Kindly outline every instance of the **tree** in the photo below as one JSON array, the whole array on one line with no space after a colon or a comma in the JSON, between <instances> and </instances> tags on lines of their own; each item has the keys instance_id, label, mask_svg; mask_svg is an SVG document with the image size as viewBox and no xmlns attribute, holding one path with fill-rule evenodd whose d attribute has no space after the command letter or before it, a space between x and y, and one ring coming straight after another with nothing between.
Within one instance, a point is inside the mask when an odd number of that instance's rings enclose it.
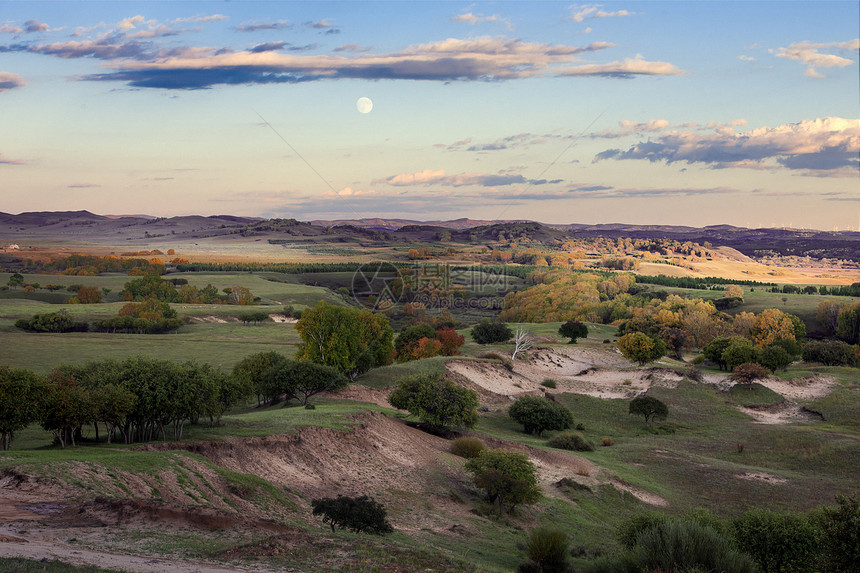
<instances>
[{"instance_id":1,"label":"tree","mask_svg":"<svg viewBox=\"0 0 860 573\"><path fill-rule=\"evenodd\" d=\"M473 474L476 487L483 490L487 495L488 503L497 504L500 512L506 504L512 511L516 505L527 503L533 503L540 498L541 493L537 483L537 477L535 467L526 454L501 450L493 450L489 449L481 452L477 457L467 460L464 467L469 472Z\"/></svg>"},{"instance_id":2,"label":"tree","mask_svg":"<svg viewBox=\"0 0 860 573\"><path fill-rule=\"evenodd\" d=\"M322 515L324 523L328 524L334 532L337 527L349 529L357 533L364 532L381 535L392 532L393 528L387 520L387 512L383 505L366 495L354 498L339 495L335 498L329 498L315 499L311 501L313 515Z\"/></svg>"},{"instance_id":3,"label":"tree","mask_svg":"<svg viewBox=\"0 0 860 573\"><path fill-rule=\"evenodd\" d=\"M763 349L758 358L757 362L775 373L781 367L784 371L793 361L792 356L781 346L773 344Z\"/></svg>"},{"instance_id":4,"label":"tree","mask_svg":"<svg viewBox=\"0 0 860 573\"><path fill-rule=\"evenodd\" d=\"M534 338L532 336L527 330L518 327L515 332L514 337L514 349L511 356L511 361L515 360L517 356L520 352L524 352L531 348L533 343Z\"/></svg>"},{"instance_id":5,"label":"tree","mask_svg":"<svg viewBox=\"0 0 860 573\"><path fill-rule=\"evenodd\" d=\"M285 363L289 360L285 356L276 352L271 351L258 353L247 356L234 366L232 373L233 378L240 380L250 388L257 396L258 406L263 399L270 399L273 397L263 394L262 389L265 374L269 370Z\"/></svg>"},{"instance_id":6,"label":"tree","mask_svg":"<svg viewBox=\"0 0 860 573\"><path fill-rule=\"evenodd\" d=\"M662 420L668 416L668 408L662 401L650 396L638 396L631 401L629 405L629 414L634 415L640 415L644 417L646 425L650 426L651 422L657 419Z\"/></svg>"},{"instance_id":7,"label":"tree","mask_svg":"<svg viewBox=\"0 0 860 573\"><path fill-rule=\"evenodd\" d=\"M373 367L387 364L393 351L393 332L385 316L366 310L359 310L339 307L320 301L317 305L304 311L295 327L302 339L296 357L299 361L309 361L334 367L351 379Z\"/></svg>"},{"instance_id":8,"label":"tree","mask_svg":"<svg viewBox=\"0 0 860 573\"><path fill-rule=\"evenodd\" d=\"M769 370L760 364L748 362L737 365L733 370L730 378L737 383L743 383L748 385L750 389L756 380L767 378L770 373Z\"/></svg>"},{"instance_id":9,"label":"tree","mask_svg":"<svg viewBox=\"0 0 860 573\"><path fill-rule=\"evenodd\" d=\"M83 286L78 291L76 295L69 300L70 303L75 304L94 304L101 303L103 294L101 290L97 287L87 286Z\"/></svg>"},{"instance_id":10,"label":"tree","mask_svg":"<svg viewBox=\"0 0 860 573\"><path fill-rule=\"evenodd\" d=\"M541 436L544 431L563 430L571 427L573 423L573 416L569 409L561 404L540 396L523 396L515 401L510 407L508 413L513 420L523 425L525 433Z\"/></svg>"},{"instance_id":11,"label":"tree","mask_svg":"<svg viewBox=\"0 0 860 573\"><path fill-rule=\"evenodd\" d=\"M724 297L729 298L740 298L743 302L744 291L740 286L734 285L727 285L724 290Z\"/></svg>"},{"instance_id":12,"label":"tree","mask_svg":"<svg viewBox=\"0 0 860 573\"><path fill-rule=\"evenodd\" d=\"M397 355L398 361L406 361L413 353L414 348L422 338L435 338L435 331L431 325L427 323L420 323L408 327L399 334L395 340L394 345Z\"/></svg>"},{"instance_id":13,"label":"tree","mask_svg":"<svg viewBox=\"0 0 860 573\"><path fill-rule=\"evenodd\" d=\"M7 283L9 287L15 288L21 286L23 286L24 282L24 276L21 274L16 272L11 275L10 276Z\"/></svg>"},{"instance_id":14,"label":"tree","mask_svg":"<svg viewBox=\"0 0 860 573\"><path fill-rule=\"evenodd\" d=\"M43 390L39 377L31 371L23 369L11 369L7 366L0 366L0 450L6 450L10 449L14 440L15 432L22 430L32 423L38 420L40 412L40 400L43 395Z\"/></svg>"},{"instance_id":15,"label":"tree","mask_svg":"<svg viewBox=\"0 0 860 573\"><path fill-rule=\"evenodd\" d=\"M833 507L826 506L813 516L822 532L821 539L823 545L821 570L836 573L850 573L860 570L860 502L855 495L850 496L836 495L837 506Z\"/></svg>"},{"instance_id":16,"label":"tree","mask_svg":"<svg viewBox=\"0 0 860 573\"><path fill-rule=\"evenodd\" d=\"M470 334L474 341L479 344L489 344L499 342L505 342L513 336L511 329L503 322L491 322L487 319L484 319L472 328Z\"/></svg>"},{"instance_id":17,"label":"tree","mask_svg":"<svg viewBox=\"0 0 860 573\"><path fill-rule=\"evenodd\" d=\"M757 361L759 350L747 339L739 337L731 337L731 340L722 353L722 361L726 366L728 370L732 370L740 364Z\"/></svg>"},{"instance_id":18,"label":"tree","mask_svg":"<svg viewBox=\"0 0 860 573\"><path fill-rule=\"evenodd\" d=\"M453 328L447 327L443 327L436 330L436 338L441 344L440 354L447 356L454 356L459 354L459 349L465 342L465 336L458 334Z\"/></svg>"},{"instance_id":19,"label":"tree","mask_svg":"<svg viewBox=\"0 0 860 573\"><path fill-rule=\"evenodd\" d=\"M747 340L739 335L738 337L717 337L704 346L702 353L706 359L717 364L721 370L726 369L727 365L723 358L723 354L728 347L735 341L745 341Z\"/></svg>"},{"instance_id":20,"label":"tree","mask_svg":"<svg viewBox=\"0 0 860 573\"><path fill-rule=\"evenodd\" d=\"M857 344L860 340L860 301L850 305L844 305L839 311L837 319L837 325L836 334L839 339L850 344Z\"/></svg>"},{"instance_id":21,"label":"tree","mask_svg":"<svg viewBox=\"0 0 860 573\"><path fill-rule=\"evenodd\" d=\"M478 398L475 391L457 385L451 380L441 375L427 374L419 374L402 379L389 396L389 403L396 408L406 410L415 415L435 429L443 429L451 426L474 427L478 420L477 410Z\"/></svg>"},{"instance_id":22,"label":"tree","mask_svg":"<svg viewBox=\"0 0 860 573\"><path fill-rule=\"evenodd\" d=\"M644 366L646 363L657 360L666 354L666 347L662 340L654 338L640 332L634 332L623 336L618 341L618 347L624 357L629 360L638 362L640 366Z\"/></svg>"},{"instance_id":23,"label":"tree","mask_svg":"<svg viewBox=\"0 0 860 573\"><path fill-rule=\"evenodd\" d=\"M253 293L248 288L241 286L235 286L230 289L228 297L229 304L240 305L255 305Z\"/></svg>"},{"instance_id":24,"label":"tree","mask_svg":"<svg viewBox=\"0 0 860 573\"><path fill-rule=\"evenodd\" d=\"M562 336L570 339L569 344L576 344L577 338L586 338L588 334L588 327L580 321L568 320L559 327L558 333Z\"/></svg>"},{"instance_id":25,"label":"tree","mask_svg":"<svg viewBox=\"0 0 860 573\"><path fill-rule=\"evenodd\" d=\"M75 435L82 426L95 421L97 413L95 404L90 395L73 377L60 371L55 370L50 374L45 388L44 405L41 415L41 424L44 429L53 432L63 448L69 443L76 446Z\"/></svg>"},{"instance_id":26,"label":"tree","mask_svg":"<svg viewBox=\"0 0 860 573\"><path fill-rule=\"evenodd\" d=\"M270 395L285 395L287 399L295 398L305 405L310 397L319 393L344 388L349 384L349 380L333 367L309 362L300 362L287 360L268 370L264 375L265 385Z\"/></svg>"}]
</instances>

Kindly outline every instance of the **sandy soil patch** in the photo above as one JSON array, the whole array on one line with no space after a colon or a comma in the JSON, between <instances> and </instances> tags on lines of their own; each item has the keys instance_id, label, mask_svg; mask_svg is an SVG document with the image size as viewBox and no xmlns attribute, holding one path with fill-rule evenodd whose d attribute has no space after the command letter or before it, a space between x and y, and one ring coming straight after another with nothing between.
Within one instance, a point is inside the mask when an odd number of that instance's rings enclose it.
<instances>
[{"instance_id":1,"label":"sandy soil patch","mask_svg":"<svg viewBox=\"0 0 860 573\"><path fill-rule=\"evenodd\" d=\"M449 372L464 377L487 392L512 398L525 394L539 392L571 392L602 398L633 398L653 386L676 387L684 377L672 370L658 367L643 369L621 369L631 364L614 352L572 345L550 348L539 348L531 352L527 360L515 362L511 372L498 362L466 360L453 360L446 363ZM540 385L547 379L556 380L557 389L553 390Z\"/></svg>"},{"instance_id":2,"label":"sandy soil patch","mask_svg":"<svg viewBox=\"0 0 860 573\"><path fill-rule=\"evenodd\" d=\"M289 317L283 314L276 313L268 315L275 323L284 323L293 324L298 322L298 320L292 317Z\"/></svg>"},{"instance_id":3,"label":"sandy soil patch","mask_svg":"<svg viewBox=\"0 0 860 573\"><path fill-rule=\"evenodd\" d=\"M194 322L213 323L218 324L222 324L230 322L236 322L237 319L230 317L222 317L210 315L206 316L191 316L190 320Z\"/></svg>"},{"instance_id":4,"label":"sandy soil patch","mask_svg":"<svg viewBox=\"0 0 860 573\"><path fill-rule=\"evenodd\" d=\"M751 481L757 481L776 485L786 483L788 480L763 472L744 472L746 473L734 475L736 478Z\"/></svg>"}]
</instances>

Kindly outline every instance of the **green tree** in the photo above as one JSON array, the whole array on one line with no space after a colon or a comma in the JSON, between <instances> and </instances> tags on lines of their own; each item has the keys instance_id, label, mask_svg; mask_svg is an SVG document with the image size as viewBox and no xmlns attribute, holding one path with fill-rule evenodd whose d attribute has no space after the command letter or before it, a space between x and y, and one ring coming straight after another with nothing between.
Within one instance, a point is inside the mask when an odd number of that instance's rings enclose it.
<instances>
[{"instance_id":1,"label":"green tree","mask_svg":"<svg viewBox=\"0 0 860 573\"><path fill-rule=\"evenodd\" d=\"M646 363L654 361L666 355L667 350L665 344L662 340L652 337L640 332L635 332L625 335L618 339L618 347L624 357L632 361L638 362L640 366L644 366Z\"/></svg>"},{"instance_id":2,"label":"green tree","mask_svg":"<svg viewBox=\"0 0 860 573\"><path fill-rule=\"evenodd\" d=\"M435 430L443 430L451 426L471 428L478 422L477 406L479 401L476 392L458 385L443 375L421 374L401 379L389 396L389 403L396 408L406 410L418 417Z\"/></svg>"},{"instance_id":3,"label":"green tree","mask_svg":"<svg viewBox=\"0 0 860 573\"><path fill-rule=\"evenodd\" d=\"M358 310L339 307L320 301L316 306L303 312L301 318L295 326L302 340L296 356L299 361L304 360L332 366L352 379L371 368L389 363L393 348L393 332L386 317L367 310Z\"/></svg>"},{"instance_id":4,"label":"green tree","mask_svg":"<svg viewBox=\"0 0 860 573\"><path fill-rule=\"evenodd\" d=\"M580 321L568 320L560 326L558 331L559 335L570 339L569 344L576 344L577 338L586 338L588 334L588 327Z\"/></svg>"},{"instance_id":5,"label":"green tree","mask_svg":"<svg viewBox=\"0 0 860 573\"><path fill-rule=\"evenodd\" d=\"M14 440L15 432L22 430L32 423L38 420L40 415L40 401L43 394L43 388L39 377L31 371L23 369L11 369L6 366L0 366L0 449L5 450L10 449Z\"/></svg>"},{"instance_id":6,"label":"green tree","mask_svg":"<svg viewBox=\"0 0 860 573\"><path fill-rule=\"evenodd\" d=\"M534 464L529 460L527 455L521 453L502 450L492 450L488 449L481 452L477 457L467 460L464 467L467 471L473 474L475 485L486 493L488 502L497 505L500 513L505 505L512 511L518 504L528 504L536 502L542 495L537 484L537 476Z\"/></svg>"},{"instance_id":7,"label":"green tree","mask_svg":"<svg viewBox=\"0 0 860 573\"><path fill-rule=\"evenodd\" d=\"M821 538L822 545L821 570L834 573L848 573L860 571L860 502L855 495L849 496L838 494L836 498L837 503L836 507L826 506L813 514L813 519L818 525L822 533Z\"/></svg>"},{"instance_id":8,"label":"green tree","mask_svg":"<svg viewBox=\"0 0 860 573\"><path fill-rule=\"evenodd\" d=\"M703 347L702 354L707 360L717 364L720 370L724 370L726 368L726 364L723 360L723 353L735 337L717 337Z\"/></svg>"},{"instance_id":9,"label":"green tree","mask_svg":"<svg viewBox=\"0 0 860 573\"><path fill-rule=\"evenodd\" d=\"M320 364L287 360L268 370L265 374L267 392L286 396L287 399L296 398L304 405L311 396L323 392L332 391L346 387L350 382L345 376L332 367Z\"/></svg>"},{"instance_id":10,"label":"green tree","mask_svg":"<svg viewBox=\"0 0 860 573\"><path fill-rule=\"evenodd\" d=\"M234 379L239 380L255 393L257 397L257 403L260 404L263 399L270 399L273 397L265 395L262 391L264 376L268 370L283 364L289 360L283 354L272 351L253 354L247 356L234 366L231 374Z\"/></svg>"},{"instance_id":11,"label":"green tree","mask_svg":"<svg viewBox=\"0 0 860 573\"><path fill-rule=\"evenodd\" d=\"M471 336L476 343L481 344L488 344L500 342L505 342L513 336L511 329L503 322L491 322L487 319L484 319L470 330Z\"/></svg>"},{"instance_id":12,"label":"green tree","mask_svg":"<svg viewBox=\"0 0 860 573\"><path fill-rule=\"evenodd\" d=\"M335 498L327 498L315 499L311 501L313 515L322 515L323 522L328 524L334 532L337 527L349 529L357 533L363 532L381 535L392 532L393 528L387 520L387 512L383 505L368 496L350 497L339 495Z\"/></svg>"},{"instance_id":13,"label":"green tree","mask_svg":"<svg viewBox=\"0 0 860 573\"><path fill-rule=\"evenodd\" d=\"M809 341L803 346L802 355L803 362L819 362L827 366L852 365L856 365L859 360L852 346L842 341L830 340Z\"/></svg>"},{"instance_id":14,"label":"green tree","mask_svg":"<svg viewBox=\"0 0 860 573\"><path fill-rule=\"evenodd\" d=\"M836 334L839 339L849 344L857 344L860 340L860 300L850 305L845 305L840 309L838 314Z\"/></svg>"},{"instance_id":15,"label":"green tree","mask_svg":"<svg viewBox=\"0 0 860 573\"><path fill-rule=\"evenodd\" d=\"M517 399L510 407L508 413L513 420L523 425L525 433L541 436L544 431L551 430L563 430L571 427L573 423L573 416L570 410L561 404L541 396L524 396Z\"/></svg>"},{"instance_id":16,"label":"green tree","mask_svg":"<svg viewBox=\"0 0 860 573\"><path fill-rule=\"evenodd\" d=\"M435 330L429 323L421 323L407 327L397 337L394 344L397 355L398 361L407 361L422 338L434 338L436 334Z\"/></svg>"},{"instance_id":17,"label":"green tree","mask_svg":"<svg viewBox=\"0 0 860 573\"><path fill-rule=\"evenodd\" d=\"M730 344L722 351L722 360L728 370L733 370L739 365L745 363L753 362L757 361L759 350L750 340L740 337L731 337Z\"/></svg>"},{"instance_id":18,"label":"green tree","mask_svg":"<svg viewBox=\"0 0 860 573\"><path fill-rule=\"evenodd\" d=\"M650 396L638 396L630 402L628 412L632 415L640 415L644 417L646 425L650 425L653 420L660 419L665 419L668 415L668 408L662 401Z\"/></svg>"},{"instance_id":19,"label":"green tree","mask_svg":"<svg viewBox=\"0 0 860 573\"><path fill-rule=\"evenodd\" d=\"M793 362L792 356L781 346L773 344L763 349L759 355L757 362L766 368L774 372L781 368L784 370Z\"/></svg>"},{"instance_id":20,"label":"green tree","mask_svg":"<svg viewBox=\"0 0 860 573\"><path fill-rule=\"evenodd\" d=\"M12 274L9 278L7 283L10 287L14 288L18 287L23 286L24 282L24 276L17 272Z\"/></svg>"},{"instance_id":21,"label":"green tree","mask_svg":"<svg viewBox=\"0 0 860 573\"><path fill-rule=\"evenodd\" d=\"M44 404L41 414L41 423L44 430L52 431L63 449L67 443L76 446L75 435L83 425L93 423L96 419L97 414L96 405L90 394L72 376L56 370L49 375L45 389Z\"/></svg>"}]
</instances>

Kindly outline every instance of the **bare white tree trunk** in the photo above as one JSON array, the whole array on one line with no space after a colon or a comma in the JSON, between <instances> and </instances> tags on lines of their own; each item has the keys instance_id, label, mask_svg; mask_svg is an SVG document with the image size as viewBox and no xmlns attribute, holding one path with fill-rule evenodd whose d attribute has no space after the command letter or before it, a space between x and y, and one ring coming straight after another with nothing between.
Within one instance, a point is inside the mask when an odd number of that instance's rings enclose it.
<instances>
[{"instance_id":1,"label":"bare white tree trunk","mask_svg":"<svg viewBox=\"0 0 860 573\"><path fill-rule=\"evenodd\" d=\"M512 361L516 360L517 353L526 351L532 347L533 341L532 335L526 330L518 327L515 332L514 341L515 346L511 358Z\"/></svg>"}]
</instances>

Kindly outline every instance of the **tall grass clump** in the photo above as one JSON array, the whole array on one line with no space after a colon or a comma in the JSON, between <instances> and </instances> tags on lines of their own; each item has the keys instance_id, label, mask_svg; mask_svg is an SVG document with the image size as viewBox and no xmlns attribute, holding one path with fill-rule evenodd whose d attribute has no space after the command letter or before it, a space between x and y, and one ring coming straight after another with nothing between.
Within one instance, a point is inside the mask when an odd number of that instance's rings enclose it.
<instances>
[{"instance_id":1,"label":"tall grass clump","mask_svg":"<svg viewBox=\"0 0 860 573\"><path fill-rule=\"evenodd\" d=\"M584 438L581 434L572 432L563 432L554 436L548 441L548 445L555 448L573 451L593 451L594 447L592 443Z\"/></svg>"}]
</instances>

